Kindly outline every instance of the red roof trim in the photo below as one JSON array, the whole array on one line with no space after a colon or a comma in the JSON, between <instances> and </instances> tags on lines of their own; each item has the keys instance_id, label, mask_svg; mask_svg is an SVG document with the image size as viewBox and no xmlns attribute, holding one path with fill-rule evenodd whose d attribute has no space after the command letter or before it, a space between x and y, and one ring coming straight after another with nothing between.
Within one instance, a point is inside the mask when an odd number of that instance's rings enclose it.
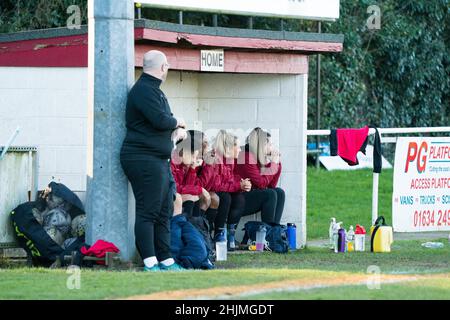
<instances>
[{"instance_id":1,"label":"red roof trim","mask_svg":"<svg viewBox=\"0 0 450 320\"><path fill-rule=\"evenodd\" d=\"M248 49L271 50L296 51L311 52L341 52L343 49L343 43L321 42L298 41L278 40L251 38L233 37L215 36L195 34L181 33L149 29L143 29L142 33L140 32L141 39L177 44L179 41L184 40L195 46Z\"/></svg>"},{"instance_id":2,"label":"red roof trim","mask_svg":"<svg viewBox=\"0 0 450 320\"><path fill-rule=\"evenodd\" d=\"M308 57L305 55L295 54L251 52L240 52L228 50L225 53L225 72L230 73L249 73L272 74L308 74ZM166 54L172 69L176 70L195 71L200 71L200 53L198 49L192 49L164 47L154 45L142 44L136 45L136 66L142 67L142 63L143 55L150 50L158 50L162 51Z\"/></svg>"},{"instance_id":3,"label":"red roof trim","mask_svg":"<svg viewBox=\"0 0 450 320\"><path fill-rule=\"evenodd\" d=\"M78 35L76 36L67 36L44 39L20 41L14 42L0 43L0 66L15 67L87 67L88 63L88 56L87 51L88 43L88 39L87 35Z\"/></svg>"},{"instance_id":4,"label":"red roof trim","mask_svg":"<svg viewBox=\"0 0 450 320\"><path fill-rule=\"evenodd\" d=\"M312 42L228 37L191 34L140 28L135 28L136 46L136 66L141 66L143 53L153 48L166 52L173 69L179 70L200 71L200 59L199 48L213 48L217 47L225 48L225 72L246 73L269 73L292 74L303 74L308 72L308 60L306 55L299 53L299 51L314 51L333 52L342 50L342 44L338 43ZM0 43L0 66L13 67L88 67L88 34L81 35L65 36L51 38ZM190 42L194 46L198 48L181 48L176 46L181 40ZM259 51L245 52L232 49L255 49ZM270 52L269 49L284 51L280 53ZM149 40L154 43L147 43L138 40ZM170 46L162 46L163 42Z\"/></svg>"}]
</instances>

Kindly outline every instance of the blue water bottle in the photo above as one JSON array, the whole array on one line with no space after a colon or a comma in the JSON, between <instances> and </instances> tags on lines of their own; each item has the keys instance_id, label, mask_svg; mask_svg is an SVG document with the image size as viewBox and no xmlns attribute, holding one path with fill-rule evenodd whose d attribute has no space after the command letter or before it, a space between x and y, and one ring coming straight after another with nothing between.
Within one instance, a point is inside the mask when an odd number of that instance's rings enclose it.
<instances>
[{"instance_id":1,"label":"blue water bottle","mask_svg":"<svg viewBox=\"0 0 450 320\"><path fill-rule=\"evenodd\" d=\"M296 225L293 223L288 223L287 226L287 235L289 243L289 246L291 250L296 250Z\"/></svg>"}]
</instances>

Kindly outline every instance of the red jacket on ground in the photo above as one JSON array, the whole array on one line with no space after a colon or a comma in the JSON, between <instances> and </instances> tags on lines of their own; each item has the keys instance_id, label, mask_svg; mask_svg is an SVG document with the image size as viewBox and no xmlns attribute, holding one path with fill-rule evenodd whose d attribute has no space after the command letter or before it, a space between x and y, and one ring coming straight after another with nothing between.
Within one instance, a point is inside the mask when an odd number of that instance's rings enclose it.
<instances>
[{"instance_id":1,"label":"red jacket on ground","mask_svg":"<svg viewBox=\"0 0 450 320\"><path fill-rule=\"evenodd\" d=\"M82 247L80 251L83 255L88 256L93 256L99 258L104 258L108 252L119 253L120 253L120 251L113 243L102 240L97 240L95 244L88 249L87 247ZM104 261L97 261L97 264L102 265L106 264L105 263Z\"/></svg>"},{"instance_id":2,"label":"red jacket on ground","mask_svg":"<svg viewBox=\"0 0 450 320\"><path fill-rule=\"evenodd\" d=\"M281 163L277 164L272 162L263 167L259 164L254 154L248 151L244 151L246 152L241 152L237 162L237 166L236 171L243 180L249 178L252 184L252 188L259 189L276 188L280 177L282 168Z\"/></svg>"},{"instance_id":3,"label":"red jacket on ground","mask_svg":"<svg viewBox=\"0 0 450 320\"><path fill-rule=\"evenodd\" d=\"M175 180L176 184L177 193L182 195L187 194L197 196L202 194L202 187L199 180L197 176L197 170L191 167L184 165L178 157L176 159L172 154L171 166L171 170Z\"/></svg>"},{"instance_id":4,"label":"red jacket on ground","mask_svg":"<svg viewBox=\"0 0 450 320\"><path fill-rule=\"evenodd\" d=\"M235 173L235 167L234 160L230 159L226 159L221 157L216 157L213 162L209 164L205 163L203 165L199 177L201 185L209 192L228 192L232 193L241 191L241 177Z\"/></svg>"}]
</instances>

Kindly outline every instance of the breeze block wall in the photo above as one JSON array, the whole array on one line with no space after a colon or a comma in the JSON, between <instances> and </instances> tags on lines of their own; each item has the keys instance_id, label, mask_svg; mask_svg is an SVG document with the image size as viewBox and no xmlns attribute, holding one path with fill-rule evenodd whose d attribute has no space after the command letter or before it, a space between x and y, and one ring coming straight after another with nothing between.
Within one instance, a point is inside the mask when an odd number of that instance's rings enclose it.
<instances>
[{"instance_id":1,"label":"breeze block wall","mask_svg":"<svg viewBox=\"0 0 450 320\"><path fill-rule=\"evenodd\" d=\"M254 127L259 126L271 132L275 143L279 145L282 157L283 171L279 185L286 193L286 203L282 223L292 222L297 225L297 241L299 247L306 242L305 214L306 210L306 158L302 153L306 140L306 113L307 75L274 75L202 73L171 71L166 82L162 87L168 98L174 114L185 119L189 127L205 131L211 140L220 129L227 129L238 135L243 145L247 135ZM43 189L51 181L61 182L80 194L83 201L86 188L87 102L87 68L2 68L0 70L0 144L5 144L18 125L22 129L13 144L18 145L37 146L39 162L38 188ZM252 216L242 219L239 229L248 221L257 217ZM141 75L141 69L136 69L136 79Z\"/></svg>"},{"instance_id":2,"label":"breeze block wall","mask_svg":"<svg viewBox=\"0 0 450 320\"><path fill-rule=\"evenodd\" d=\"M297 246L303 245L306 241L305 219L306 201L302 191L306 189L306 176L303 169L307 167L302 152L306 140L302 135L306 128L306 115L307 75L268 75L246 74L211 74L201 73L199 77L198 87L199 93L199 119L202 127L211 139L220 129L228 129L239 136L241 144L245 144L245 137L254 127L261 127L272 133L272 140L280 149L283 169L279 184L286 192L286 200L282 223L294 222L297 226ZM254 215L242 219L238 229L242 229L245 222L256 218Z\"/></svg>"},{"instance_id":3,"label":"breeze block wall","mask_svg":"<svg viewBox=\"0 0 450 320\"><path fill-rule=\"evenodd\" d=\"M39 167L38 188L43 189L50 181L63 182L75 191L84 191L86 183L86 142L87 106L87 68L31 68L1 67L0 72L0 120L2 124L0 128L0 144L5 144L16 128L20 126L20 132L13 144L17 146L38 146Z\"/></svg>"}]
</instances>

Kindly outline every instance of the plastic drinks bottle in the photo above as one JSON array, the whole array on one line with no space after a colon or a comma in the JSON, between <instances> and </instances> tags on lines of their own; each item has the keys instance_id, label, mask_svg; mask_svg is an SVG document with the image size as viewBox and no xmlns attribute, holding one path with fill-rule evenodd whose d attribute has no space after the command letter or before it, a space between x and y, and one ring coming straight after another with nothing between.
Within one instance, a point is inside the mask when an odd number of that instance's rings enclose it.
<instances>
[{"instance_id":1,"label":"plastic drinks bottle","mask_svg":"<svg viewBox=\"0 0 450 320\"><path fill-rule=\"evenodd\" d=\"M293 223L288 223L287 226L287 235L289 243L289 247L291 250L295 250L296 248L296 225Z\"/></svg>"},{"instance_id":2,"label":"plastic drinks bottle","mask_svg":"<svg viewBox=\"0 0 450 320\"><path fill-rule=\"evenodd\" d=\"M334 223L333 228L333 237L332 235L333 243L333 250L336 254L338 251L338 247L339 233L338 235L339 230L341 227L342 222L338 222L340 223Z\"/></svg>"},{"instance_id":3,"label":"plastic drinks bottle","mask_svg":"<svg viewBox=\"0 0 450 320\"><path fill-rule=\"evenodd\" d=\"M365 236L366 232L363 226L361 226L358 224L356 225L355 236L355 251L365 251Z\"/></svg>"},{"instance_id":4,"label":"plastic drinks bottle","mask_svg":"<svg viewBox=\"0 0 450 320\"><path fill-rule=\"evenodd\" d=\"M224 231L221 231L221 233L219 237L216 242L216 261L226 261L227 259L227 241L226 236Z\"/></svg>"},{"instance_id":5,"label":"plastic drinks bottle","mask_svg":"<svg viewBox=\"0 0 450 320\"><path fill-rule=\"evenodd\" d=\"M236 249L235 238L236 224L230 224L232 225L228 225L227 232L227 238L226 236L228 243L227 243L229 250L229 251L233 251Z\"/></svg>"},{"instance_id":6,"label":"plastic drinks bottle","mask_svg":"<svg viewBox=\"0 0 450 320\"><path fill-rule=\"evenodd\" d=\"M256 251L260 251L260 252L264 251L266 234L266 229L264 226L260 226L259 230L256 233Z\"/></svg>"},{"instance_id":7,"label":"plastic drinks bottle","mask_svg":"<svg viewBox=\"0 0 450 320\"><path fill-rule=\"evenodd\" d=\"M330 249L332 249L333 251L334 247L335 241L333 237L334 231L334 227L336 223L336 218L332 217L331 220L329 228L329 239Z\"/></svg>"},{"instance_id":8,"label":"plastic drinks bottle","mask_svg":"<svg viewBox=\"0 0 450 320\"><path fill-rule=\"evenodd\" d=\"M353 252L354 250L355 233L353 229L353 226L350 226L349 230L347 234L347 251L349 252Z\"/></svg>"},{"instance_id":9,"label":"plastic drinks bottle","mask_svg":"<svg viewBox=\"0 0 450 320\"><path fill-rule=\"evenodd\" d=\"M341 227L338 232L338 252L345 252L346 248L346 234L345 229L344 229Z\"/></svg>"}]
</instances>

